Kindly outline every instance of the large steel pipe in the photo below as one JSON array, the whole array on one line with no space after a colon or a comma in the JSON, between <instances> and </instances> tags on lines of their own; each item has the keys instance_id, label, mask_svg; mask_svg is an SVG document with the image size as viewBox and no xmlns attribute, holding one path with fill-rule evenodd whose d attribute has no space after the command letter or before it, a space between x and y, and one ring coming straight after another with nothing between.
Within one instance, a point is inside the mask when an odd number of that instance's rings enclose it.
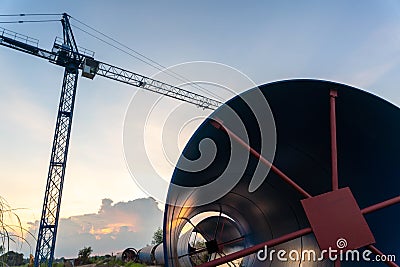
<instances>
[{"instance_id":1,"label":"large steel pipe","mask_svg":"<svg viewBox=\"0 0 400 267\"><path fill-rule=\"evenodd\" d=\"M400 260L400 229L398 225L400 210L398 202L400 187L400 166L399 162L400 144L400 109L388 102L364 91L342 84L318 80L289 80L267 84L247 91L229 101L210 116L196 131L184 149L171 180L171 184L196 189L190 194L185 193L179 194L171 186L166 205L164 221L165 241L164 245L166 266L187 266L179 263L177 248L178 241L184 225L198 214L212 211L216 213L221 211L235 222L237 228L243 235L244 249L311 227L300 200L315 196L340 188L349 187L376 241L375 246L385 254L396 254ZM319 245L313 233L311 233L278 245L273 249L296 250L314 249L318 254ZM215 157L207 168L199 169L200 148L203 140L213 140L216 150ZM253 253L245 258L245 266L299 266L300 261L259 261ZM233 182L232 188L219 197L215 196L221 188L211 188L205 192L198 188L218 181L221 176L231 178ZM321 262L302 262L302 266L334 266L333 262L325 260ZM262 109L256 103L264 99L268 102L263 121L259 120ZM248 147L241 145L225 129L232 130ZM361 262L343 261L340 266L361 266ZM257 152L271 164L267 166L251 149ZM217 119L221 120L226 129L215 127ZM260 125L268 125L270 129L260 129ZM203 203L206 198L212 199L211 203ZM272 120L266 115L270 111ZM190 159L194 162L191 170ZM331 214L333 218L341 214Z\"/></svg>"}]
</instances>

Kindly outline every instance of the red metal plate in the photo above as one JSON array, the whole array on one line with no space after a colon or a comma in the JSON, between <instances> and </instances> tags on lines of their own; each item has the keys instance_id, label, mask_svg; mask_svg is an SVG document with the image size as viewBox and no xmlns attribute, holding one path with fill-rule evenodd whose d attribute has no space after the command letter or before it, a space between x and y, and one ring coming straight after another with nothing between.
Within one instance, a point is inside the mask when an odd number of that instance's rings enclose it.
<instances>
[{"instance_id":1,"label":"red metal plate","mask_svg":"<svg viewBox=\"0 0 400 267\"><path fill-rule=\"evenodd\" d=\"M329 250L329 248L340 251L344 251L361 248L367 245L375 243L374 237L350 189L348 187L326 193L310 198L305 199L301 201L306 214L321 250Z\"/></svg>"}]
</instances>

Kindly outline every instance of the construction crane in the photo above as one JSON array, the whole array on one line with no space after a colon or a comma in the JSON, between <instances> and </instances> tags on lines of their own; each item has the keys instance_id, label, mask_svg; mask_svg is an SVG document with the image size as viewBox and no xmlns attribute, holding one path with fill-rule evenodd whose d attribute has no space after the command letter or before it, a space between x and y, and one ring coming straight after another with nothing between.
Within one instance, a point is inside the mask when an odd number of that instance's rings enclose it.
<instances>
[{"instance_id":1,"label":"construction crane","mask_svg":"<svg viewBox=\"0 0 400 267\"><path fill-rule=\"evenodd\" d=\"M63 31L63 38L56 38L51 52L38 47L38 40L0 27L0 44L47 60L51 63L64 67L64 74L53 141L44 199L35 253L34 263L35 267L47 263L48 267L52 266L54 254L62 195L68 152L77 85L80 70L83 77L92 79L97 75L140 88L151 91L195 105L200 108L213 110L219 107L222 103L218 101L168 84L94 59L94 52L77 46L69 20L70 16L64 12L61 20Z\"/></svg>"}]
</instances>

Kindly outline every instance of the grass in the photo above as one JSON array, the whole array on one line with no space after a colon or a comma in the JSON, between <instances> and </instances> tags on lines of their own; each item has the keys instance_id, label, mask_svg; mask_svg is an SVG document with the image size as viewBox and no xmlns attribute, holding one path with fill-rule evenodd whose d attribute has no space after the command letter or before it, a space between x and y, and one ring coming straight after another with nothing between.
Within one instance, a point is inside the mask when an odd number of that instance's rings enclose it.
<instances>
[{"instance_id":1,"label":"grass","mask_svg":"<svg viewBox=\"0 0 400 267\"><path fill-rule=\"evenodd\" d=\"M32 234L28 230L23 227L20 219L16 212L19 209L11 208L10 206L4 198L0 196L0 256L10 251L10 246L15 245L16 247L21 246L24 242L30 246L29 242L25 238L26 235L30 235L34 238ZM5 261L0 260L0 266L7 266L6 261L7 259L1 258Z\"/></svg>"},{"instance_id":2,"label":"grass","mask_svg":"<svg viewBox=\"0 0 400 267\"><path fill-rule=\"evenodd\" d=\"M92 264L96 264L96 266L113 266L130 267L145 267L147 266L139 263L129 262L125 263L121 261L117 260L114 260L105 265L100 263L99 265L95 262ZM53 263L53 267L63 267L65 266L64 263ZM11 267L28 267L28 264L23 264L25 265L15 266L8 266ZM46 265L42 267L47 267L47 265Z\"/></svg>"},{"instance_id":3,"label":"grass","mask_svg":"<svg viewBox=\"0 0 400 267\"><path fill-rule=\"evenodd\" d=\"M100 266L109 267L113 266L130 267L143 267L148 266L139 263L131 262L123 262L122 260L116 259L112 259L108 261L101 261L95 262L96 266Z\"/></svg>"},{"instance_id":4,"label":"grass","mask_svg":"<svg viewBox=\"0 0 400 267\"><path fill-rule=\"evenodd\" d=\"M0 256L6 253L10 251L10 245L22 246L23 242L31 246L24 236L28 235L32 236L35 241L35 238L28 230L23 227L20 219L16 212L19 209L11 208L10 206L4 198L0 196ZM93 262L96 266L113 267L117 266L124 267L144 267L147 266L139 263L129 262L126 263L120 260L113 259L107 262L101 261ZM7 260L2 261L2 258L0 257L0 267L9 267L6 263ZM53 267L64 267L64 263L53 263ZM21 267L28 267L28 264L18 266Z\"/></svg>"},{"instance_id":5,"label":"grass","mask_svg":"<svg viewBox=\"0 0 400 267\"><path fill-rule=\"evenodd\" d=\"M125 263L125 267L140 267L147 266L139 263L129 262L126 264Z\"/></svg>"}]
</instances>

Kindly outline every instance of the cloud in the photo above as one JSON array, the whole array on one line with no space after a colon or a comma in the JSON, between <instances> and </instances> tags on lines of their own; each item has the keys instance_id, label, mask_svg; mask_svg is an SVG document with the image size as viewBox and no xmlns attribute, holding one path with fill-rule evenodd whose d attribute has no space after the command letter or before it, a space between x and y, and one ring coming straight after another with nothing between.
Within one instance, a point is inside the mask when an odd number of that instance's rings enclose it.
<instances>
[{"instance_id":1,"label":"cloud","mask_svg":"<svg viewBox=\"0 0 400 267\"><path fill-rule=\"evenodd\" d=\"M151 242L154 231L162 225L162 212L157 206L157 202L151 198L143 198L125 202L120 202L113 204L112 199L103 199L99 211L96 213L73 216L66 218L62 218L59 223L55 254L55 257L77 257L78 251L84 247L91 246L93 250L93 255L101 255L115 253L124 250L125 248L132 247L139 249ZM31 232L35 232L38 222L37 220L31 228Z\"/></svg>"}]
</instances>

